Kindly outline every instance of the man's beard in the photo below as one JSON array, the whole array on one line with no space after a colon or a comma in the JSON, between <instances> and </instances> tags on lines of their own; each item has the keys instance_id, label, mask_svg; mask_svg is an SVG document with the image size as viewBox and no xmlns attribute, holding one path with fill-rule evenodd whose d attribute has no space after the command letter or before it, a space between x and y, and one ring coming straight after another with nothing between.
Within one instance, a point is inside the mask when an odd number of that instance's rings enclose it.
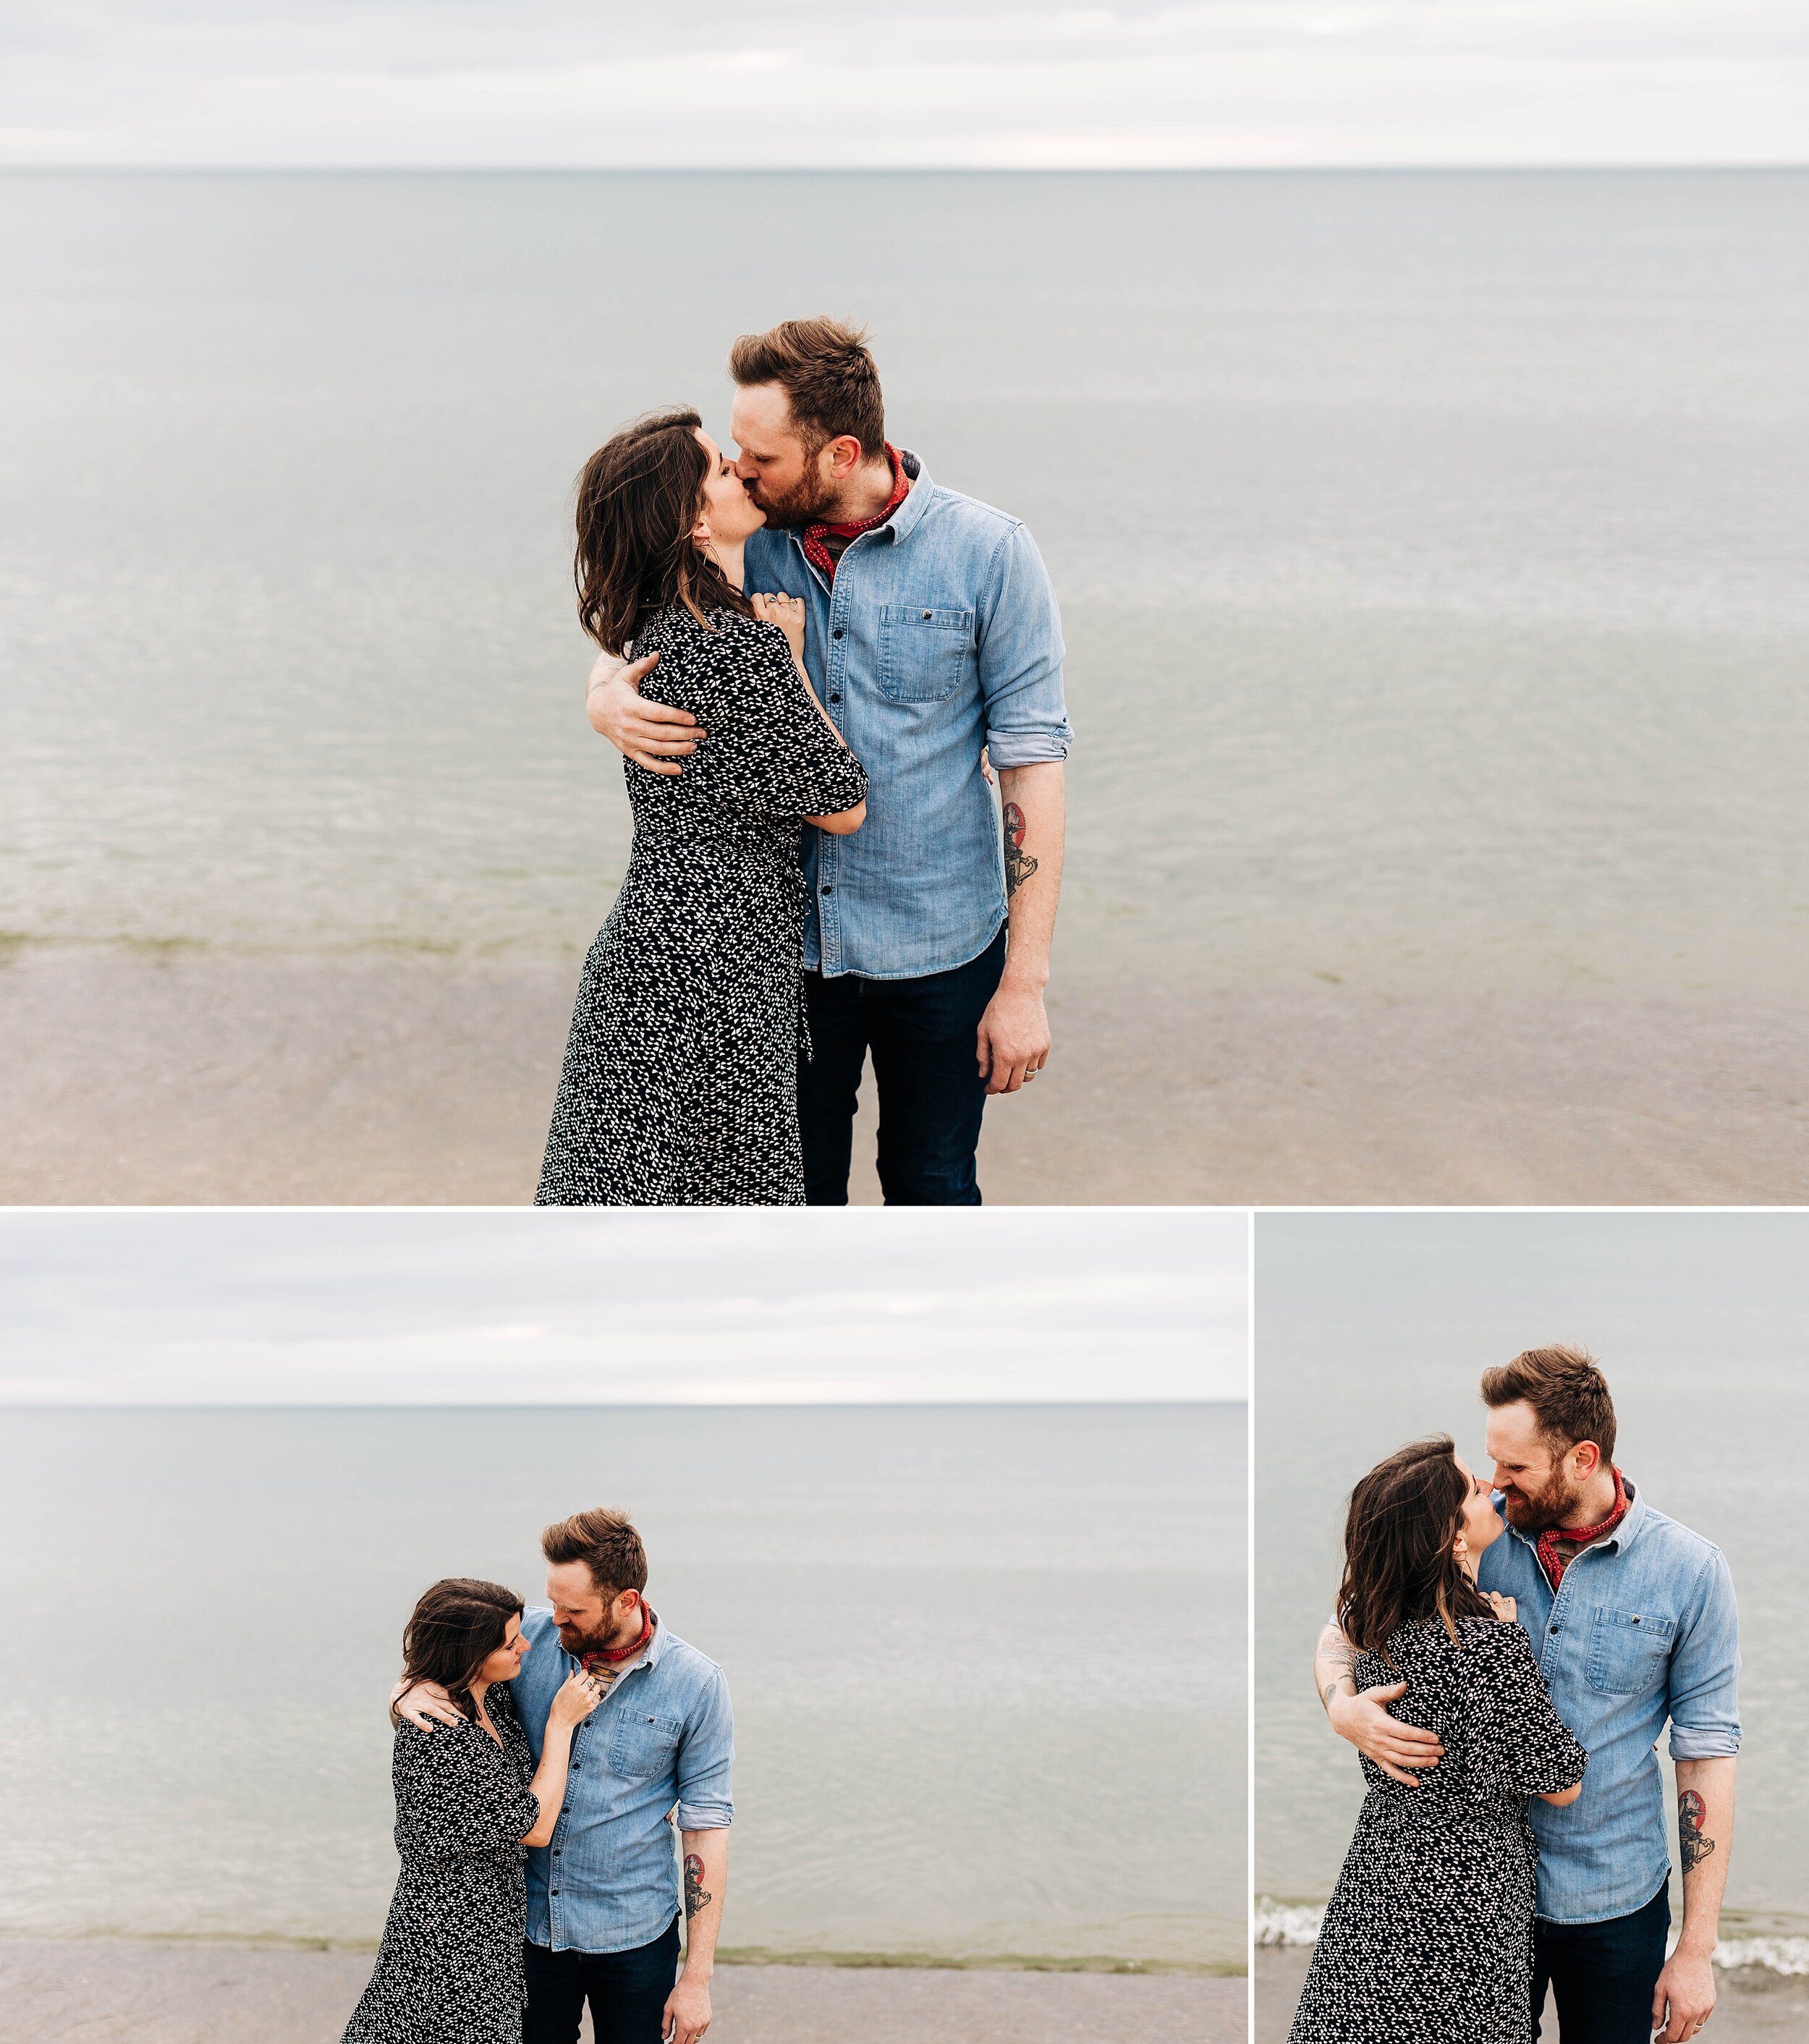
<instances>
[{"instance_id":1,"label":"man's beard","mask_svg":"<svg viewBox=\"0 0 1809 2044\"><path fill-rule=\"evenodd\" d=\"M1565 1518L1572 1512L1581 1495L1581 1487L1567 1485L1556 1471L1549 1484L1537 1494L1523 1491L1508 1494L1505 1501L1507 1518L1518 1531L1535 1535L1561 1527Z\"/></svg>"},{"instance_id":2,"label":"man's beard","mask_svg":"<svg viewBox=\"0 0 1809 2044\"><path fill-rule=\"evenodd\" d=\"M606 1616L601 1634L580 1633L576 1628L559 1627L561 1647L574 1658L620 1647L637 1635L644 1619L639 1606L633 1631L626 1625L613 1622Z\"/></svg>"},{"instance_id":3,"label":"man's beard","mask_svg":"<svg viewBox=\"0 0 1809 2044\"><path fill-rule=\"evenodd\" d=\"M808 467L805 474L790 490L779 494L762 486L751 492L770 528L799 528L814 522L833 522L837 507L834 494L820 476Z\"/></svg>"}]
</instances>

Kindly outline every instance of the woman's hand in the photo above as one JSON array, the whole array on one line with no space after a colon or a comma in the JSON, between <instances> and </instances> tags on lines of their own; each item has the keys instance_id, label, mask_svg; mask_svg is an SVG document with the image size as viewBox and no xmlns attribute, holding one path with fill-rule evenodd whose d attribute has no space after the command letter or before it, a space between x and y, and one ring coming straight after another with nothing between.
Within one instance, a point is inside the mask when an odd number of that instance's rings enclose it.
<instances>
[{"instance_id":1,"label":"woman's hand","mask_svg":"<svg viewBox=\"0 0 1809 2044\"><path fill-rule=\"evenodd\" d=\"M597 1677L587 1672L578 1671L570 1675L556 1693L549 1711L548 1724L568 1727L576 1726L593 1712L601 1700L602 1689Z\"/></svg>"},{"instance_id":2,"label":"woman's hand","mask_svg":"<svg viewBox=\"0 0 1809 2044\"><path fill-rule=\"evenodd\" d=\"M1484 1593L1498 1619L1505 1622L1515 1622L1517 1618L1517 1600L1513 1597L1495 1593Z\"/></svg>"},{"instance_id":3,"label":"woman's hand","mask_svg":"<svg viewBox=\"0 0 1809 2044\"><path fill-rule=\"evenodd\" d=\"M794 660L801 668L804 660L806 610L803 599L784 594L756 594L751 599L756 617L778 624L789 644Z\"/></svg>"}]
</instances>

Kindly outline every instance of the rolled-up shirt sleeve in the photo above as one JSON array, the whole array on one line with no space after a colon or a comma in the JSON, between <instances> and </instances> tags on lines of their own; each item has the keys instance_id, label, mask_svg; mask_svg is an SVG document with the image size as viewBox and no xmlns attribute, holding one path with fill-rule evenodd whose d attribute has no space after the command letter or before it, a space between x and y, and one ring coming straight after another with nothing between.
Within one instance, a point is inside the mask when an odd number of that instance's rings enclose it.
<instances>
[{"instance_id":1,"label":"rolled-up shirt sleeve","mask_svg":"<svg viewBox=\"0 0 1809 2044\"><path fill-rule=\"evenodd\" d=\"M1072 744L1072 733L1066 711L1063 679L1065 651L1056 598L1041 555L1027 528L1015 523L997 548L985 573L977 626L979 676L985 705L989 755L995 769L1065 760Z\"/></svg>"},{"instance_id":2,"label":"rolled-up shirt sleeve","mask_svg":"<svg viewBox=\"0 0 1809 2044\"><path fill-rule=\"evenodd\" d=\"M1741 1739L1737 1689L1740 1662L1737 1608L1731 1576L1724 1557L1717 1549L1711 1553L1694 1589L1684 1631L1671 1656L1669 1752L1674 1760L1733 1757L1739 1753Z\"/></svg>"},{"instance_id":3,"label":"rolled-up shirt sleeve","mask_svg":"<svg viewBox=\"0 0 1809 2044\"><path fill-rule=\"evenodd\" d=\"M718 1669L687 1723L677 1764L678 1826L681 1831L728 1828L733 1819L732 1779L734 1754L732 1710L726 1677Z\"/></svg>"}]
</instances>

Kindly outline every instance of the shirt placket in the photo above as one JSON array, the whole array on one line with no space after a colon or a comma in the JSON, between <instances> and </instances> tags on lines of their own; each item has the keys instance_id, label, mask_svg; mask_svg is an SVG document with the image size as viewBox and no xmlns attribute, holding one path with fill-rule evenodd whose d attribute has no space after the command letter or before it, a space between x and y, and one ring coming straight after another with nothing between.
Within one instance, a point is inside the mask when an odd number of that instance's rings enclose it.
<instances>
[{"instance_id":1,"label":"shirt placket","mask_svg":"<svg viewBox=\"0 0 1809 2044\"><path fill-rule=\"evenodd\" d=\"M844 711L847 620L851 606L849 573L851 559L869 536L859 535L843 551L828 587L829 627L824 659L824 709L845 743ZM831 832L819 832L816 884L820 969L828 976L841 964L839 885L844 840Z\"/></svg>"},{"instance_id":2,"label":"shirt placket","mask_svg":"<svg viewBox=\"0 0 1809 2044\"><path fill-rule=\"evenodd\" d=\"M1565 1566L1546 1619L1546 1636L1539 1658L1542 1673L1545 1670L1546 1650L1561 1652L1561 1647L1554 1647L1554 1643L1561 1639L1565 1627L1559 1623L1561 1609L1565 1614L1565 1623L1569 1623L1569 1593L1575 1571L1588 1558L1602 1550L1592 1545L1582 1549ZM1534 1566L1542 1572L1535 1546L1533 1551Z\"/></svg>"}]
</instances>

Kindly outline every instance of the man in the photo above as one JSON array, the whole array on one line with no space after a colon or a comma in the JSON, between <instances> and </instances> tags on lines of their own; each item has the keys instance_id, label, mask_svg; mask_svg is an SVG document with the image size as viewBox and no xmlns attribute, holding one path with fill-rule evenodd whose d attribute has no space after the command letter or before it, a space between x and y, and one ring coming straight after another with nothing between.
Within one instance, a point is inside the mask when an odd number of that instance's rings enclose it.
<instances>
[{"instance_id":1,"label":"man","mask_svg":"<svg viewBox=\"0 0 1809 2044\"><path fill-rule=\"evenodd\" d=\"M1063 858L1064 763L1071 740L1062 693L1063 647L1055 601L1036 547L1019 521L933 482L917 457L887 442L878 373L858 330L817 317L738 340L731 355L738 474L768 520L746 544L747 590L802 597L807 609L805 663L828 713L870 777L866 824L847 838L805 831L805 985L813 1056L799 1065L800 1115L808 1202L846 1204L858 1087L870 1050L879 1099L878 1171L888 1204L978 1204L975 1154L986 1097L1017 1090L1043 1068L1050 1049L1044 999ZM593 728L651 771L672 774L708 736L689 717L639 694L653 660L624 666L605 654L591 670L586 697ZM986 777L989 756L1001 795L996 813Z\"/></svg>"},{"instance_id":2,"label":"man","mask_svg":"<svg viewBox=\"0 0 1809 2044\"><path fill-rule=\"evenodd\" d=\"M664 1628L645 1598L647 1566L639 1535L621 1514L598 1508L548 1527L542 1536L549 1605L523 1614L530 1650L509 1689L537 1763L551 1699L569 1675L581 1666L604 1681L604 1701L574 1732L565 1800L549 1845L528 1851L524 2044L575 2044L587 1997L596 2034L619 2044L697 2044L711 2023L709 1985L724 1900L732 1804L732 1726L727 1683L720 1668ZM424 1728L462 1721L443 1689L423 1684L397 1702L401 1713ZM684 1968L678 1980L679 1885L670 1819L674 1810L682 1841Z\"/></svg>"},{"instance_id":3,"label":"man","mask_svg":"<svg viewBox=\"0 0 1809 2044\"><path fill-rule=\"evenodd\" d=\"M1557 1347L1529 1350L1481 1377L1496 1504L1508 1533L1483 1551L1477 1582L1527 1631L1557 1712L1590 1756L1580 1799L1561 1809L1534 1799L1527 1807L1539 1850L1532 2013L1536 2039L1550 1984L1565 2044L1646 2044L1657 2029L1665 2044L1680 2044L1703 2028L1716 2000L1712 1966L1733 1830L1739 1661L1734 1593L1720 1550L1655 1510L1613 1463L1617 1424L1607 1384L1596 1362L1580 1350ZM1443 1752L1435 1735L1388 1716L1404 1684L1354 1692L1349 1649L1335 1623L1321 1635L1315 1675L1333 1728L1396 1780L1412 1785ZM1666 1960L1670 1862L1657 1742L1668 1716L1676 1777L1684 1920L1675 1952Z\"/></svg>"}]
</instances>

